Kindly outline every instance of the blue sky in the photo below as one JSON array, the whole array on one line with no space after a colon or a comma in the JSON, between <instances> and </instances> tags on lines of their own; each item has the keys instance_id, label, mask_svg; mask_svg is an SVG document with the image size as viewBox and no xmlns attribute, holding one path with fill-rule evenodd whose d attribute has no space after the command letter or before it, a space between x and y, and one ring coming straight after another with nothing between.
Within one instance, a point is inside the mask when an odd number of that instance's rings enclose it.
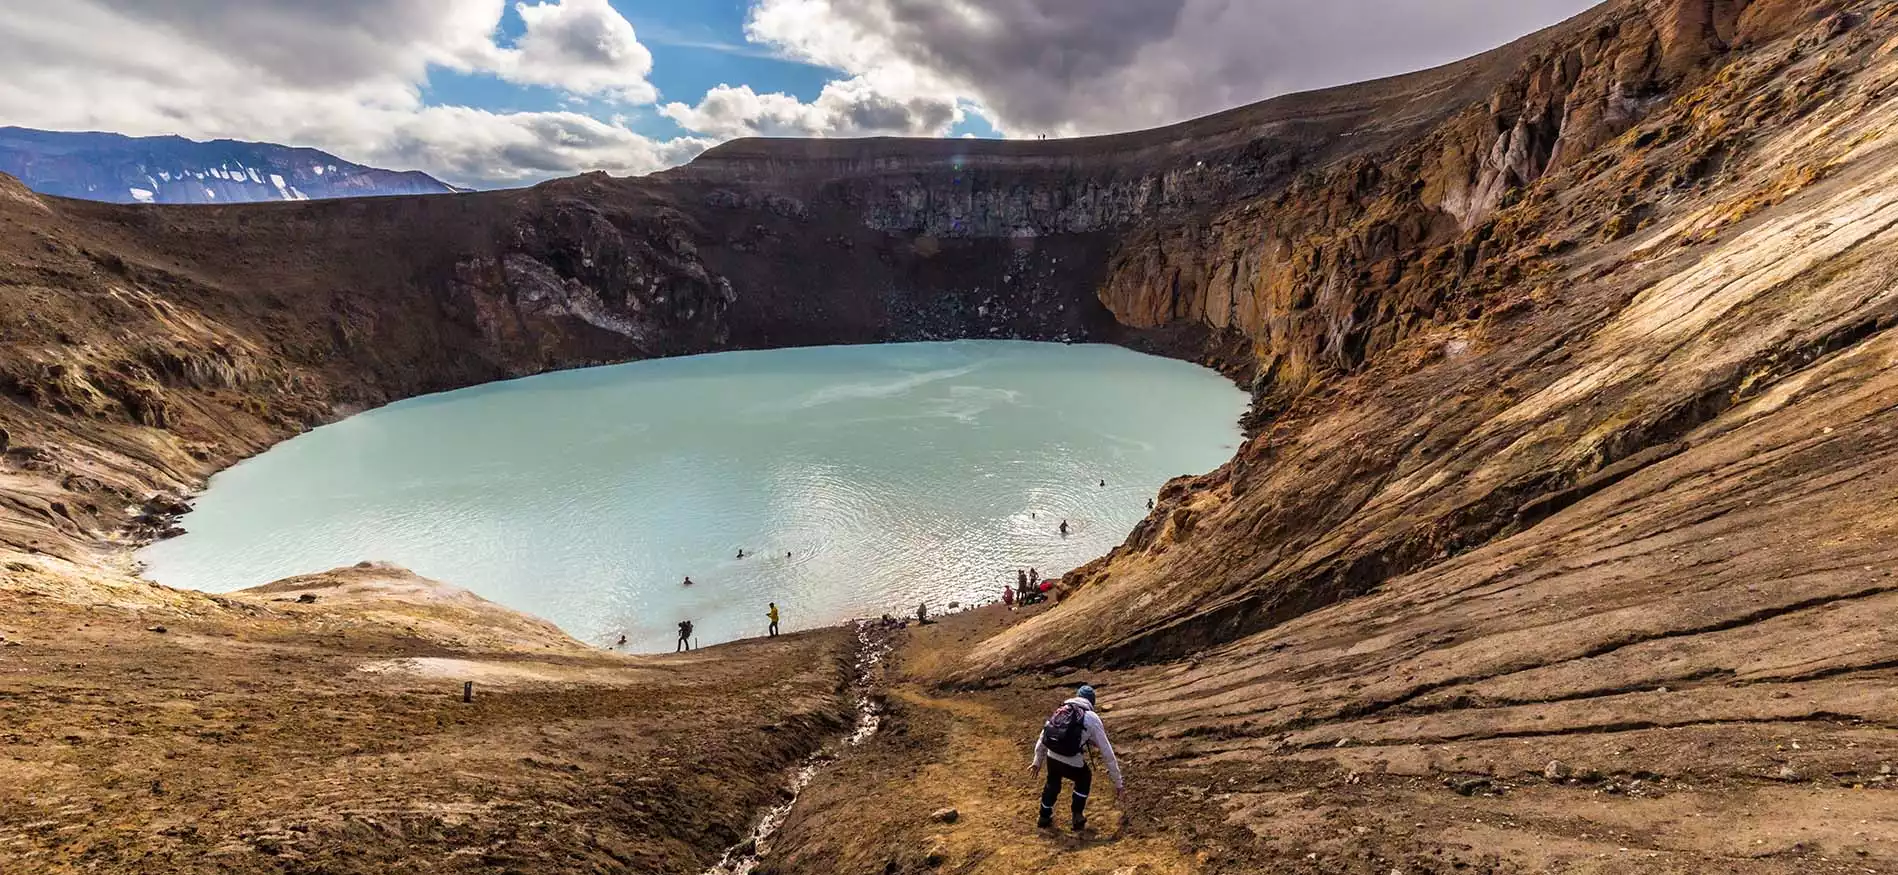
<instances>
[{"instance_id":1,"label":"blue sky","mask_svg":"<svg viewBox=\"0 0 1898 875\"><path fill-rule=\"evenodd\" d=\"M694 103L718 85L750 85L755 91L785 93L807 103L816 99L826 84L846 77L841 71L785 58L770 48L746 41L745 23L751 4L748 0L692 0L668 2L610 0L612 6L634 26L640 41L653 55L652 84L660 90L660 101ZM663 141L692 134L650 106L632 107L568 96L550 87L515 85L488 74L465 74L438 67L431 70L423 95L429 104L476 106L506 112L580 111L605 119L615 119L639 134ZM981 114L971 113L949 131L949 136L1001 137L1001 133ZM497 43L508 45L522 34L522 19L512 4L502 17Z\"/></svg>"}]
</instances>

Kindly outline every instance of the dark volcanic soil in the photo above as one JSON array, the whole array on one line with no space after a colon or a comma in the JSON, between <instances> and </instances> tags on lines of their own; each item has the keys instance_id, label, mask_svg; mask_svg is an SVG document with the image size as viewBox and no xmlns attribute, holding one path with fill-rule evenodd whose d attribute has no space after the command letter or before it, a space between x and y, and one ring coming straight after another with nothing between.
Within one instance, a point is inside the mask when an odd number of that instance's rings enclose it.
<instances>
[{"instance_id":1,"label":"dark volcanic soil","mask_svg":"<svg viewBox=\"0 0 1898 875\"><path fill-rule=\"evenodd\" d=\"M0 596L0 864L5 873L283 872L287 873L701 871L746 835L758 810L776 803L791 767L845 727L853 714L847 691L855 643L850 630L791 635L660 657L624 657L581 645L549 626L396 569L347 569L225 598L22 574ZM473 703L461 702L467 680L475 681Z\"/></svg>"}]
</instances>

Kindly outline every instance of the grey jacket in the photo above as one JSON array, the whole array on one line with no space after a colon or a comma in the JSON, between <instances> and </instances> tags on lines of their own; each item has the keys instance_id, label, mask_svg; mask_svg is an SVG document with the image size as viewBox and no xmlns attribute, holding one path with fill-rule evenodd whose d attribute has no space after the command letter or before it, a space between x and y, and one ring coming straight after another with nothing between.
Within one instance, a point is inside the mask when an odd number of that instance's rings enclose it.
<instances>
[{"instance_id":1,"label":"grey jacket","mask_svg":"<svg viewBox=\"0 0 1898 875\"><path fill-rule=\"evenodd\" d=\"M1064 756L1047 749L1041 734L1037 734L1032 765L1038 767L1050 759L1072 767L1081 768L1086 766L1085 754L1087 746L1091 746L1099 750L1116 790L1123 788L1123 780L1119 764L1103 723L1090 702L1083 698L1075 697L1067 700L1063 704L1078 705L1084 710L1084 736L1081 754L1073 757Z\"/></svg>"}]
</instances>

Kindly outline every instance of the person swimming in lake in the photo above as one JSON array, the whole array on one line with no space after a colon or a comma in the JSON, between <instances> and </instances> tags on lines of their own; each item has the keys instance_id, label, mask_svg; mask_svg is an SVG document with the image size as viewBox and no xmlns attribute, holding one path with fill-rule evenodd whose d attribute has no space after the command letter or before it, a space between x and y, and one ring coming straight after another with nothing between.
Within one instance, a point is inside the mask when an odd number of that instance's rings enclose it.
<instances>
[{"instance_id":1,"label":"person swimming in lake","mask_svg":"<svg viewBox=\"0 0 1898 875\"><path fill-rule=\"evenodd\" d=\"M695 584L688 574L683 580L682 585L689 587Z\"/></svg>"},{"instance_id":2,"label":"person swimming in lake","mask_svg":"<svg viewBox=\"0 0 1898 875\"><path fill-rule=\"evenodd\" d=\"M1060 524L1059 528L1059 532L1062 537L1065 537L1069 535L1070 529L1068 521L1064 519Z\"/></svg>"},{"instance_id":3,"label":"person swimming in lake","mask_svg":"<svg viewBox=\"0 0 1898 875\"><path fill-rule=\"evenodd\" d=\"M1099 482L1099 486L1103 488L1106 487L1106 482L1103 478Z\"/></svg>"},{"instance_id":4,"label":"person swimming in lake","mask_svg":"<svg viewBox=\"0 0 1898 875\"><path fill-rule=\"evenodd\" d=\"M1151 513L1155 508L1155 501L1153 498L1149 498L1147 502L1147 508Z\"/></svg>"},{"instance_id":5,"label":"person swimming in lake","mask_svg":"<svg viewBox=\"0 0 1898 875\"><path fill-rule=\"evenodd\" d=\"M617 643L615 644L615 648L622 648L626 646L628 640L626 634L621 634L618 639Z\"/></svg>"},{"instance_id":6,"label":"person swimming in lake","mask_svg":"<svg viewBox=\"0 0 1898 875\"><path fill-rule=\"evenodd\" d=\"M742 547L737 550L736 558L740 560L746 558L746 552Z\"/></svg>"}]
</instances>

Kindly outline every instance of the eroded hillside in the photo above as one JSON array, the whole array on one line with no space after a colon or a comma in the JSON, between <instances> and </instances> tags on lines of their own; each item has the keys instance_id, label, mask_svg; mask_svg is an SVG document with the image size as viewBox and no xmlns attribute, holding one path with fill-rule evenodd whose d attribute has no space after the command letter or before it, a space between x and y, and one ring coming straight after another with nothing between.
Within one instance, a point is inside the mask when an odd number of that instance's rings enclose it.
<instances>
[{"instance_id":1,"label":"eroded hillside","mask_svg":"<svg viewBox=\"0 0 1898 875\"><path fill-rule=\"evenodd\" d=\"M1469 231L1441 247L1421 247L1392 257L1411 266L1392 286L1369 286L1352 312L1386 313L1383 344L1363 344L1366 366L1314 365L1305 392L1261 405L1261 432L1220 472L1169 486L1159 511L1115 555L1070 577L1076 598L1048 622L1039 660L1072 659L1077 651L1117 659L1182 654L1257 630L1511 535L1530 538L1552 530L1543 520L1657 462L1691 460L1697 437L1720 433L1784 385L1877 344L1893 320L1890 123L1894 108L1891 10L1800 18L1787 36L1754 48L1588 157L1558 166ZM1353 316L1266 307L1291 324L1354 325ZM1265 270L1254 288L1270 302L1281 274ZM996 651L1027 643L1028 630ZM1438 291L1416 296L1412 282Z\"/></svg>"}]
</instances>

